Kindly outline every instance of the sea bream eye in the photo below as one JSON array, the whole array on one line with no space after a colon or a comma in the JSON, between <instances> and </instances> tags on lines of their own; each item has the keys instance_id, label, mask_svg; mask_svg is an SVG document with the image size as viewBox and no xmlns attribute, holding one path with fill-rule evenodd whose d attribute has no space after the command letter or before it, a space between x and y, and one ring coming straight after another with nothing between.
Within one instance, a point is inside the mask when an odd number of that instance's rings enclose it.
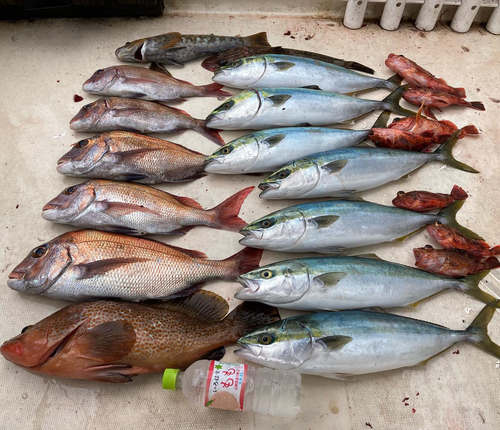
<instances>
[{"instance_id":1,"label":"sea bream eye","mask_svg":"<svg viewBox=\"0 0 500 430\"><path fill-rule=\"evenodd\" d=\"M96 70L94 74L99 74L103 72L103 69L100 69Z\"/></svg>"},{"instance_id":2,"label":"sea bream eye","mask_svg":"<svg viewBox=\"0 0 500 430\"><path fill-rule=\"evenodd\" d=\"M27 326L22 329L21 333L25 333L26 331L32 327L32 325L29 325Z\"/></svg>"},{"instance_id":3,"label":"sea bream eye","mask_svg":"<svg viewBox=\"0 0 500 430\"><path fill-rule=\"evenodd\" d=\"M44 244L34 249L31 254L33 258L38 258L42 257L46 253L49 248L49 246L48 244Z\"/></svg>"},{"instance_id":4,"label":"sea bream eye","mask_svg":"<svg viewBox=\"0 0 500 430\"><path fill-rule=\"evenodd\" d=\"M91 108L92 104L86 104L88 105L84 105L82 108L83 110L87 110Z\"/></svg>"},{"instance_id":5,"label":"sea bream eye","mask_svg":"<svg viewBox=\"0 0 500 430\"><path fill-rule=\"evenodd\" d=\"M81 140L73 145L75 146L73 147L78 148L82 148L88 145L89 142L88 139L83 139L85 140Z\"/></svg>"},{"instance_id":6,"label":"sea bream eye","mask_svg":"<svg viewBox=\"0 0 500 430\"><path fill-rule=\"evenodd\" d=\"M69 187L64 190L64 194L69 195L73 194L77 189L77 186L71 186Z\"/></svg>"},{"instance_id":7,"label":"sea bream eye","mask_svg":"<svg viewBox=\"0 0 500 430\"><path fill-rule=\"evenodd\" d=\"M274 342L275 341L275 337L274 335L265 333L266 334L262 334L259 338L259 343L264 345L268 345Z\"/></svg>"}]
</instances>

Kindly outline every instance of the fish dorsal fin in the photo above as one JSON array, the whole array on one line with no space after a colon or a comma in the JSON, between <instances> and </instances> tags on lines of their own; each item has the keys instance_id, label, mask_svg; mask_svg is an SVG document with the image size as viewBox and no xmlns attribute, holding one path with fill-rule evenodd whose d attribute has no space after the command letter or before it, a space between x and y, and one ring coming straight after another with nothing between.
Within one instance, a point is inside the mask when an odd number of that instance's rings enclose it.
<instances>
[{"instance_id":1,"label":"fish dorsal fin","mask_svg":"<svg viewBox=\"0 0 500 430\"><path fill-rule=\"evenodd\" d=\"M97 276L102 275L107 272L118 268L128 264L133 264L148 261L148 259L140 258L126 257L121 258L117 258L107 259L87 263L79 264L75 266L79 271L78 279L88 279Z\"/></svg>"},{"instance_id":2,"label":"fish dorsal fin","mask_svg":"<svg viewBox=\"0 0 500 430\"><path fill-rule=\"evenodd\" d=\"M119 360L127 355L135 345L136 335L132 326L127 321L112 321L100 324L78 337L75 343L77 347L75 350L80 352L79 357L92 358L99 361L106 362L111 362Z\"/></svg>"},{"instance_id":3,"label":"fish dorsal fin","mask_svg":"<svg viewBox=\"0 0 500 430\"><path fill-rule=\"evenodd\" d=\"M209 322L216 322L222 320L229 310L229 305L222 297L212 292L204 290L198 290L198 291L188 296L166 301L160 304L154 305L152 306L173 312L177 312L201 320Z\"/></svg>"},{"instance_id":4,"label":"fish dorsal fin","mask_svg":"<svg viewBox=\"0 0 500 430\"><path fill-rule=\"evenodd\" d=\"M323 228L327 228L337 221L340 217L336 215L327 215L323 216L320 216L309 219L308 222L312 224L317 228L319 229Z\"/></svg>"},{"instance_id":5,"label":"fish dorsal fin","mask_svg":"<svg viewBox=\"0 0 500 430\"><path fill-rule=\"evenodd\" d=\"M323 347L324 351L328 350L331 351L338 350L353 340L353 337L347 336L338 335L336 336L330 336L321 338L316 340L315 343Z\"/></svg>"},{"instance_id":6,"label":"fish dorsal fin","mask_svg":"<svg viewBox=\"0 0 500 430\"><path fill-rule=\"evenodd\" d=\"M271 101L273 105L273 107L281 107L287 100L291 98L291 95L281 94L277 95L275 95L267 97L264 99Z\"/></svg>"},{"instance_id":7,"label":"fish dorsal fin","mask_svg":"<svg viewBox=\"0 0 500 430\"><path fill-rule=\"evenodd\" d=\"M276 69L278 71L285 71L295 66L295 63L286 61L279 61L277 62L273 62L272 64Z\"/></svg>"},{"instance_id":8,"label":"fish dorsal fin","mask_svg":"<svg viewBox=\"0 0 500 430\"><path fill-rule=\"evenodd\" d=\"M309 86L304 86L300 88L306 89L321 90L321 88L317 85L307 85Z\"/></svg>"},{"instance_id":9,"label":"fish dorsal fin","mask_svg":"<svg viewBox=\"0 0 500 430\"><path fill-rule=\"evenodd\" d=\"M356 257L370 259L381 261L384 261L379 256L374 253L364 253L366 254L361 254L354 256Z\"/></svg>"},{"instance_id":10,"label":"fish dorsal fin","mask_svg":"<svg viewBox=\"0 0 500 430\"><path fill-rule=\"evenodd\" d=\"M286 136L285 134L278 134L271 136L261 141L271 147L273 147L280 143Z\"/></svg>"},{"instance_id":11,"label":"fish dorsal fin","mask_svg":"<svg viewBox=\"0 0 500 430\"><path fill-rule=\"evenodd\" d=\"M152 62L149 68L149 69L156 72L162 73L170 77L173 77L171 73L167 70L165 66Z\"/></svg>"},{"instance_id":12,"label":"fish dorsal fin","mask_svg":"<svg viewBox=\"0 0 500 430\"><path fill-rule=\"evenodd\" d=\"M417 124L421 118L423 110L425 105L423 101L417 112L415 118L415 124Z\"/></svg>"},{"instance_id":13,"label":"fish dorsal fin","mask_svg":"<svg viewBox=\"0 0 500 430\"><path fill-rule=\"evenodd\" d=\"M348 274L344 272L330 272L314 277L314 280L317 280L323 283L323 287L333 287L337 285L339 281L343 279Z\"/></svg>"},{"instance_id":14,"label":"fish dorsal fin","mask_svg":"<svg viewBox=\"0 0 500 430\"><path fill-rule=\"evenodd\" d=\"M337 173L340 171L347 165L348 161L347 159L342 159L340 160L336 160L322 166L321 168L328 171L332 174Z\"/></svg>"},{"instance_id":15,"label":"fish dorsal fin","mask_svg":"<svg viewBox=\"0 0 500 430\"><path fill-rule=\"evenodd\" d=\"M186 206L189 207L197 209L203 210L203 207L197 202L193 199L188 197L174 196L173 196L177 201Z\"/></svg>"},{"instance_id":16,"label":"fish dorsal fin","mask_svg":"<svg viewBox=\"0 0 500 430\"><path fill-rule=\"evenodd\" d=\"M164 43L159 49L172 49L182 38L182 34L178 32L171 32L160 36Z\"/></svg>"},{"instance_id":17,"label":"fish dorsal fin","mask_svg":"<svg viewBox=\"0 0 500 430\"><path fill-rule=\"evenodd\" d=\"M187 249L180 247L171 245L167 245L163 244L177 251L184 254L194 258L200 258L207 259L208 257L206 254L200 251Z\"/></svg>"}]
</instances>

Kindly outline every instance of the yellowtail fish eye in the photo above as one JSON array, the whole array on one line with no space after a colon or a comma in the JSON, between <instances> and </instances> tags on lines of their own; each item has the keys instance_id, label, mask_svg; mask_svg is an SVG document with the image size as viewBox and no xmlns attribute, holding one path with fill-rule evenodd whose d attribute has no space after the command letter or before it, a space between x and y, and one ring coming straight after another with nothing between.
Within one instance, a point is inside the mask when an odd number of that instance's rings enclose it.
<instances>
[{"instance_id":1,"label":"yellowtail fish eye","mask_svg":"<svg viewBox=\"0 0 500 430\"><path fill-rule=\"evenodd\" d=\"M273 274L270 270L266 270L262 272L261 273L261 277L265 279L270 279L273 275Z\"/></svg>"},{"instance_id":2,"label":"yellowtail fish eye","mask_svg":"<svg viewBox=\"0 0 500 430\"><path fill-rule=\"evenodd\" d=\"M89 141L88 139L83 139L85 140L81 140L74 144L74 147L77 148L82 148L88 145Z\"/></svg>"},{"instance_id":3,"label":"yellowtail fish eye","mask_svg":"<svg viewBox=\"0 0 500 430\"><path fill-rule=\"evenodd\" d=\"M261 220L260 226L264 228L268 228L272 226L276 222L272 219L266 219L262 221Z\"/></svg>"},{"instance_id":4,"label":"yellowtail fish eye","mask_svg":"<svg viewBox=\"0 0 500 430\"><path fill-rule=\"evenodd\" d=\"M64 190L64 194L69 195L73 194L77 189L79 187L75 186L71 186L69 187Z\"/></svg>"},{"instance_id":5,"label":"yellowtail fish eye","mask_svg":"<svg viewBox=\"0 0 500 430\"><path fill-rule=\"evenodd\" d=\"M290 170L288 169L284 170L283 170L278 173L278 178L280 179L284 179L290 175Z\"/></svg>"},{"instance_id":6,"label":"yellowtail fish eye","mask_svg":"<svg viewBox=\"0 0 500 430\"><path fill-rule=\"evenodd\" d=\"M221 154L226 155L230 153L231 153L233 148L231 147L225 147L220 150Z\"/></svg>"},{"instance_id":7,"label":"yellowtail fish eye","mask_svg":"<svg viewBox=\"0 0 500 430\"><path fill-rule=\"evenodd\" d=\"M26 332L26 331L32 327L32 325L27 325L29 326L24 327L21 332L22 333Z\"/></svg>"},{"instance_id":8,"label":"yellowtail fish eye","mask_svg":"<svg viewBox=\"0 0 500 430\"><path fill-rule=\"evenodd\" d=\"M44 244L34 249L31 254L33 258L39 258L43 256L48 250L49 249L49 245L48 244Z\"/></svg>"},{"instance_id":9,"label":"yellowtail fish eye","mask_svg":"<svg viewBox=\"0 0 500 430\"><path fill-rule=\"evenodd\" d=\"M263 333L259 338L259 343L264 345L268 345L274 342L275 341L275 337L273 334Z\"/></svg>"},{"instance_id":10,"label":"yellowtail fish eye","mask_svg":"<svg viewBox=\"0 0 500 430\"><path fill-rule=\"evenodd\" d=\"M234 62L230 65L233 67L235 67L235 68L240 66L241 64L242 66L243 61L239 60Z\"/></svg>"},{"instance_id":11,"label":"yellowtail fish eye","mask_svg":"<svg viewBox=\"0 0 500 430\"><path fill-rule=\"evenodd\" d=\"M220 107L224 110L228 110L230 108L230 104L227 102L225 103Z\"/></svg>"}]
</instances>

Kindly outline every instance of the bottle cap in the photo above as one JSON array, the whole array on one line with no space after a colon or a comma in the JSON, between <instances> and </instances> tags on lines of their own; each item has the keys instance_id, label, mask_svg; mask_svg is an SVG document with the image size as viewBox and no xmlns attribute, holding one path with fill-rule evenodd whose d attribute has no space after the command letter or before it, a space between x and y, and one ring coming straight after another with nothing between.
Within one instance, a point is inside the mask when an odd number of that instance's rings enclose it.
<instances>
[{"instance_id":1,"label":"bottle cap","mask_svg":"<svg viewBox=\"0 0 500 430\"><path fill-rule=\"evenodd\" d=\"M165 369L163 376L162 385L164 389L172 390L176 389L175 385L176 385L177 374L179 371L179 369Z\"/></svg>"}]
</instances>

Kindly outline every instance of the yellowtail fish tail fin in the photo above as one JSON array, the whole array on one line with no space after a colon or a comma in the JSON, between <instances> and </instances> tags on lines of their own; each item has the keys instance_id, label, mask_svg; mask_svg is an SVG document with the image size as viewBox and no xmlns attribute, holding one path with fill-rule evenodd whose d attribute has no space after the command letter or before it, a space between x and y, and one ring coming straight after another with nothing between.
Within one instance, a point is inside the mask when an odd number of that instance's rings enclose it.
<instances>
[{"instance_id":1,"label":"yellowtail fish tail fin","mask_svg":"<svg viewBox=\"0 0 500 430\"><path fill-rule=\"evenodd\" d=\"M250 45L257 46L266 46L270 47L271 46L268 41L266 32L261 32L247 37L246 38Z\"/></svg>"},{"instance_id":2,"label":"yellowtail fish tail fin","mask_svg":"<svg viewBox=\"0 0 500 430\"><path fill-rule=\"evenodd\" d=\"M263 251L262 249L248 248L248 247L234 255L222 261L228 267L229 271L224 278L227 279L235 279L239 276L250 271L258 268Z\"/></svg>"},{"instance_id":3,"label":"yellowtail fish tail fin","mask_svg":"<svg viewBox=\"0 0 500 430\"><path fill-rule=\"evenodd\" d=\"M202 95L205 97L228 97L234 95L230 93L222 90L223 86L223 85L217 83L213 83L211 84L205 85L201 87L203 92L202 91Z\"/></svg>"},{"instance_id":4,"label":"yellowtail fish tail fin","mask_svg":"<svg viewBox=\"0 0 500 430\"><path fill-rule=\"evenodd\" d=\"M346 61L344 67L349 69L363 72L368 74L372 74L372 75L376 72L372 69L360 63L355 62L351 61Z\"/></svg>"},{"instance_id":5,"label":"yellowtail fish tail fin","mask_svg":"<svg viewBox=\"0 0 500 430\"><path fill-rule=\"evenodd\" d=\"M391 111L387 110L384 110L379 116L376 121L373 125L372 128L386 128L389 120L390 119Z\"/></svg>"},{"instance_id":6,"label":"yellowtail fish tail fin","mask_svg":"<svg viewBox=\"0 0 500 430\"><path fill-rule=\"evenodd\" d=\"M464 293L486 304L492 304L497 299L479 288L479 283L489 272L489 270L485 270L477 274L468 276L461 279L459 287Z\"/></svg>"},{"instance_id":7,"label":"yellowtail fish tail fin","mask_svg":"<svg viewBox=\"0 0 500 430\"><path fill-rule=\"evenodd\" d=\"M456 219L456 215L462 207L466 200L457 200L446 208L441 211L438 215L443 223L461 232L468 237L475 240L484 240L478 234L470 230L458 223Z\"/></svg>"},{"instance_id":8,"label":"yellowtail fish tail fin","mask_svg":"<svg viewBox=\"0 0 500 430\"><path fill-rule=\"evenodd\" d=\"M500 300L495 300L495 301L485 306L473 321L466 331L469 335L468 340L498 359L500 359L500 346L492 341L487 332L487 327L496 310L500 305Z\"/></svg>"},{"instance_id":9,"label":"yellowtail fish tail fin","mask_svg":"<svg viewBox=\"0 0 500 430\"><path fill-rule=\"evenodd\" d=\"M452 153L454 146L458 140L462 131L461 129L458 129L433 153L436 154L436 159L450 166L460 170L472 173L479 173L477 170L455 159Z\"/></svg>"},{"instance_id":10,"label":"yellowtail fish tail fin","mask_svg":"<svg viewBox=\"0 0 500 430\"><path fill-rule=\"evenodd\" d=\"M386 83L386 88L392 91L393 91L399 88L401 85L403 78L397 74L394 75L385 81Z\"/></svg>"},{"instance_id":11,"label":"yellowtail fish tail fin","mask_svg":"<svg viewBox=\"0 0 500 430\"><path fill-rule=\"evenodd\" d=\"M234 309L222 322L229 323L233 330L234 337L231 341L236 342L241 337L251 332L257 328L280 320L280 316L278 311L275 307L256 302L244 302Z\"/></svg>"},{"instance_id":12,"label":"yellowtail fish tail fin","mask_svg":"<svg viewBox=\"0 0 500 430\"><path fill-rule=\"evenodd\" d=\"M387 109L396 114L402 115L408 117L415 116L416 112L409 110L404 108L399 105L402 95L409 87L409 85L405 85L397 88L390 94L386 98L381 101L381 104L384 105L383 109Z\"/></svg>"},{"instance_id":13,"label":"yellowtail fish tail fin","mask_svg":"<svg viewBox=\"0 0 500 430\"><path fill-rule=\"evenodd\" d=\"M240 191L209 211L213 218L213 222L210 227L226 230L237 232L247 225L247 223L238 217L242 205L246 198L252 191L256 187L252 186Z\"/></svg>"},{"instance_id":14,"label":"yellowtail fish tail fin","mask_svg":"<svg viewBox=\"0 0 500 430\"><path fill-rule=\"evenodd\" d=\"M208 128L206 124L205 120L197 120L196 124L195 125L195 130L211 141L218 145L222 146L226 144L225 143L224 141L217 130Z\"/></svg>"}]
</instances>

